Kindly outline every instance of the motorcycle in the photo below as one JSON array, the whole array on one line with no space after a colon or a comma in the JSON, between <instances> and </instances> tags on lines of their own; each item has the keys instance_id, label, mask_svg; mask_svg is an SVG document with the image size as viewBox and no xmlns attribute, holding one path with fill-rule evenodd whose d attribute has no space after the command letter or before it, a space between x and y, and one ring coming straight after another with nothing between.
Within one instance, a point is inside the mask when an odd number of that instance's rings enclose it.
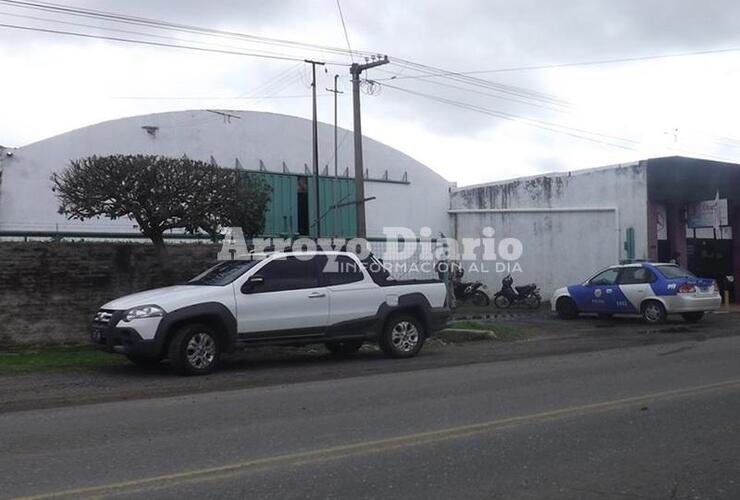
<instances>
[{"instance_id":1,"label":"motorcycle","mask_svg":"<svg viewBox=\"0 0 740 500\"><path fill-rule=\"evenodd\" d=\"M490 303L490 299L488 295L485 291L486 285L478 281L476 282L459 282L453 284L454 295L456 300L462 302L471 302L477 306L488 306Z\"/></svg>"},{"instance_id":2,"label":"motorcycle","mask_svg":"<svg viewBox=\"0 0 740 500\"><path fill-rule=\"evenodd\" d=\"M477 306L488 306L490 302L489 294L486 292L487 286L480 281L472 282L462 282L461 279L464 273L463 269L459 269L452 275L452 285L454 294L456 301L463 302L468 302L468 301Z\"/></svg>"},{"instance_id":3,"label":"motorcycle","mask_svg":"<svg viewBox=\"0 0 740 500\"><path fill-rule=\"evenodd\" d=\"M536 284L533 283L528 285L513 287L513 279L509 273L502 281L502 289L494 295L494 304L499 308L504 309L508 308L513 304L523 304L532 309L537 309L540 307L541 299L540 291Z\"/></svg>"}]
</instances>

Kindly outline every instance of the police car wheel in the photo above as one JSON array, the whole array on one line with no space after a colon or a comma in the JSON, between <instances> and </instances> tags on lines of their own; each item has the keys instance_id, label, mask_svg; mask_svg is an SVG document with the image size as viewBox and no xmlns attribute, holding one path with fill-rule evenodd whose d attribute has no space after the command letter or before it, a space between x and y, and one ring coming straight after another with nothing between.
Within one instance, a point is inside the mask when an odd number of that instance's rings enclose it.
<instances>
[{"instance_id":1,"label":"police car wheel","mask_svg":"<svg viewBox=\"0 0 740 500\"><path fill-rule=\"evenodd\" d=\"M558 316L562 319L575 319L579 313L577 307L575 303L571 298L567 297L561 297L556 304L556 309Z\"/></svg>"},{"instance_id":2,"label":"police car wheel","mask_svg":"<svg viewBox=\"0 0 740 500\"><path fill-rule=\"evenodd\" d=\"M688 323L695 323L699 321L703 318L704 314L703 310L698 312L693 312L683 313L682 316L684 320Z\"/></svg>"},{"instance_id":3,"label":"police car wheel","mask_svg":"<svg viewBox=\"0 0 740 500\"><path fill-rule=\"evenodd\" d=\"M641 309L642 315L646 322L653 324L659 324L664 322L666 318L666 313L665 308L660 302L653 300L647 301L643 304Z\"/></svg>"}]
</instances>

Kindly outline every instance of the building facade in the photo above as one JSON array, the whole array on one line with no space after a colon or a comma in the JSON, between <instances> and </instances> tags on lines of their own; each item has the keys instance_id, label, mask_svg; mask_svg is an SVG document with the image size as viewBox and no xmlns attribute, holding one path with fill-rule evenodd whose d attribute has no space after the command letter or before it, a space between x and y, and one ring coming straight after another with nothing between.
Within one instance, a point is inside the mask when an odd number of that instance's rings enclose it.
<instances>
[{"instance_id":1,"label":"building facade","mask_svg":"<svg viewBox=\"0 0 740 500\"><path fill-rule=\"evenodd\" d=\"M599 269L620 262L644 259L674 261L703 276L712 277L736 296L740 291L740 279L731 284L725 277L740 274L740 165L679 157L661 158L579 171L563 172L457 188L421 163L396 150L366 137L364 142L367 236L382 239L388 227L403 227L422 237L444 234L462 242L467 239L505 242L517 241L522 245L518 255L505 255L507 249L497 247L498 255L484 257L481 251L463 256L466 280L480 279L497 291L504 276L511 273L519 284L538 282L546 298L558 287L580 281ZM58 201L51 189L51 174L65 168L72 160L92 155L145 154L196 159L224 167L254 172L271 185L273 195L266 217L265 236L316 236L311 121L272 113L204 110L153 114L114 120L79 129L22 147L0 149L0 236L88 234L135 235L139 229L129 220L70 221L58 213ZM338 168L334 167L333 126L319 123L321 236L352 237L356 235L353 142L349 130L339 129Z\"/></svg>"},{"instance_id":2,"label":"building facade","mask_svg":"<svg viewBox=\"0 0 740 500\"><path fill-rule=\"evenodd\" d=\"M740 166L689 158L671 157L571 172L563 172L455 189L451 192L450 211L455 238L462 238L481 233L485 227L493 227L497 238L513 237L520 240L523 248L515 278L518 283L538 282L546 297L558 287L582 281L598 269L621 262L646 259L665 261L674 260L698 274L717 279L721 286L735 294L739 283L730 283L726 278L740 271L740 242L732 236L740 233ZM496 265L479 262L469 279L482 279L496 290L503 275L511 268L499 266L500 272L490 272Z\"/></svg>"}]
</instances>

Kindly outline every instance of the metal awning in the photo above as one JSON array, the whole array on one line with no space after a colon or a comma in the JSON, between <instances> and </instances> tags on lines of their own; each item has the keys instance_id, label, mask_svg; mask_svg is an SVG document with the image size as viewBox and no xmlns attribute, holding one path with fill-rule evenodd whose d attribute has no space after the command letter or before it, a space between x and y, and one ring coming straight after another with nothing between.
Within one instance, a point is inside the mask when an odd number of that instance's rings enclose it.
<instances>
[{"instance_id":1,"label":"metal awning","mask_svg":"<svg viewBox=\"0 0 740 500\"><path fill-rule=\"evenodd\" d=\"M669 157L647 160L647 177L648 197L651 201L659 203L686 203L714 199L718 189L721 198L726 198L735 204L740 204L740 164L716 162L708 160L679 157Z\"/></svg>"}]
</instances>

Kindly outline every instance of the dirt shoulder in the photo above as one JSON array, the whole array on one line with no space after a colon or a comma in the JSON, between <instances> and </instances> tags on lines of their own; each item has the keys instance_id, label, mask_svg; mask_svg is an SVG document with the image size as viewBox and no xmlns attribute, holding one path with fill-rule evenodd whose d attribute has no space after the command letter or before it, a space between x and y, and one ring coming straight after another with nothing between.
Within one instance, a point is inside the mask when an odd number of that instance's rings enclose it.
<instances>
[{"instance_id":1,"label":"dirt shoulder","mask_svg":"<svg viewBox=\"0 0 740 500\"><path fill-rule=\"evenodd\" d=\"M486 313L476 312L467 315L464 322L454 326L462 331L446 332L428 342L420 356L407 360L386 359L373 345L364 346L356 355L345 358L332 357L322 346L299 348L268 348L254 349L228 356L219 372L205 377L179 377L172 374L166 364L150 369L144 369L125 362L121 356L106 356L77 366L66 357L62 366L32 371L0 369L0 413L6 412L120 400L162 397L212 391L229 390L404 371L601 350L644 345L682 343L681 349L690 348L691 344L729 335L740 335L740 314L712 314L696 325L688 325L677 319L659 327L649 327L638 320L629 318L602 319L585 317L574 321L561 321L542 311L537 313L512 313L505 317L485 317Z\"/></svg>"}]
</instances>

